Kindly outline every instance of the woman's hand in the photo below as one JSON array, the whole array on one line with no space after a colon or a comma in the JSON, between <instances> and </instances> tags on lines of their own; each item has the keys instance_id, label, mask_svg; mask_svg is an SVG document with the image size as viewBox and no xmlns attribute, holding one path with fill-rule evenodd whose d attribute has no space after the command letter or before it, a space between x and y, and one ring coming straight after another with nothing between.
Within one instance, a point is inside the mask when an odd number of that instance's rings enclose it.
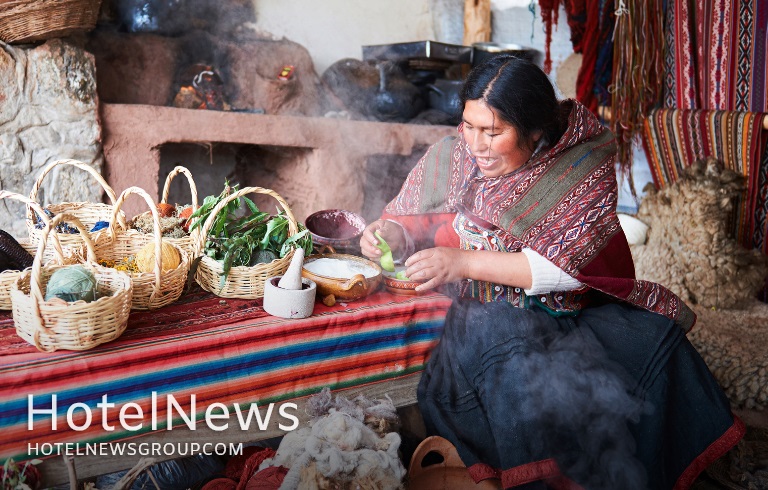
<instances>
[{"instance_id":1,"label":"woman's hand","mask_svg":"<svg viewBox=\"0 0 768 490\"><path fill-rule=\"evenodd\" d=\"M377 261L381 258L381 251L377 246L379 241L374 234L377 230L381 236L387 243L394 254L396 251L401 250L405 243L405 238L403 228L397 224L386 220L377 220L368 225L363 232L360 241L360 245L362 254L372 260Z\"/></svg>"},{"instance_id":2,"label":"woman's hand","mask_svg":"<svg viewBox=\"0 0 768 490\"><path fill-rule=\"evenodd\" d=\"M422 291L434 288L442 284L460 281L468 277L467 272L467 262L471 251L447 247L439 247L422 250L413 254L405 261L407 277L425 283L415 287L416 291Z\"/></svg>"}]
</instances>

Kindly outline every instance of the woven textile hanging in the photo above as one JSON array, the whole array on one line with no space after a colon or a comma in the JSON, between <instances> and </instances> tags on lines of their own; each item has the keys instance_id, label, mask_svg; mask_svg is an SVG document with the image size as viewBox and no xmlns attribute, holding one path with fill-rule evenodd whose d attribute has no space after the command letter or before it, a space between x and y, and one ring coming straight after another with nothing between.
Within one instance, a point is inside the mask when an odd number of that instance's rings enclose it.
<instances>
[{"instance_id":1,"label":"woven textile hanging","mask_svg":"<svg viewBox=\"0 0 768 490\"><path fill-rule=\"evenodd\" d=\"M663 88L664 16L664 0L616 0L616 23L614 34L611 130L616 134L618 149L618 157L622 170L631 176L632 154L632 142L641 134L644 120L649 112L660 105Z\"/></svg>"},{"instance_id":2,"label":"woven textile hanging","mask_svg":"<svg viewBox=\"0 0 768 490\"><path fill-rule=\"evenodd\" d=\"M736 208L736 213L732 222L732 231L735 238L748 249L757 248L768 254L766 215L768 211L768 176L765 171L767 165L759 159L764 155L768 133L762 129L762 113L743 112L669 109L652 110L645 121L643 142L655 187L661 189L677 181L685 168L693 164L696 160L713 157L724 162L726 167L745 177L746 188Z\"/></svg>"},{"instance_id":3,"label":"woven textile hanging","mask_svg":"<svg viewBox=\"0 0 768 490\"><path fill-rule=\"evenodd\" d=\"M715 153L712 147L706 155L721 158L729 168L737 168L747 178L749 207L743 208L742 227L736 231L740 241L746 248L758 248L768 255L768 148L759 142L768 138L768 131L760 129L760 121L768 106L768 0L700 0L696 2L670 0L667 5L664 31L667 48L664 61L664 106L670 109L655 113L646 129L647 142L645 147L657 187L664 184L673 175L673 167L692 164L692 159L704 156L703 140L717 141L722 149L729 144L739 144L730 151ZM698 123L701 117L692 114L712 114L709 126ZM695 127L683 127L673 121L681 117ZM676 109L701 109L684 113L692 116L680 116ZM676 141L659 145L664 137L676 136ZM728 114L727 121L741 121L726 124L724 117L713 114ZM747 117L752 117L752 122L746 123Z\"/></svg>"},{"instance_id":4,"label":"woven textile hanging","mask_svg":"<svg viewBox=\"0 0 768 490\"><path fill-rule=\"evenodd\" d=\"M700 0L693 2L675 0L668 3L665 27L665 35L668 48L665 55L664 106L672 108L768 112L768 0Z\"/></svg>"},{"instance_id":5,"label":"woven textile hanging","mask_svg":"<svg viewBox=\"0 0 768 490\"><path fill-rule=\"evenodd\" d=\"M544 70L549 73L551 66L550 47L553 24L557 24L560 5L564 6L570 31L570 37L574 52L583 54L576 84L576 98L598 116L598 105L611 105L609 90L612 75L613 43L612 37L615 20L613 14L615 0L539 0L546 36Z\"/></svg>"}]
</instances>

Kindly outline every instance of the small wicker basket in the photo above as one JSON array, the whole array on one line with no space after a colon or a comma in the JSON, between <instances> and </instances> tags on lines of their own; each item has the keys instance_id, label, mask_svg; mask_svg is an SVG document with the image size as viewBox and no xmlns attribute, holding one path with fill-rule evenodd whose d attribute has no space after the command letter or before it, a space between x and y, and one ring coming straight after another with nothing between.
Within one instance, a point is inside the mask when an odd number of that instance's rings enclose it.
<instances>
[{"instance_id":1,"label":"small wicker basket","mask_svg":"<svg viewBox=\"0 0 768 490\"><path fill-rule=\"evenodd\" d=\"M66 36L79 31L89 30L94 28L98 19L101 0L13 0L0 3L0 39L7 43L22 43Z\"/></svg>"},{"instance_id":2,"label":"small wicker basket","mask_svg":"<svg viewBox=\"0 0 768 490\"><path fill-rule=\"evenodd\" d=\"M11 285L20 277L22 271L8 270L0 272L0 310L12 310L10 294ZM10 191L0 190L0 200L7 198L17 200L24 203L40 215L47 226L50 221L36 202L30 200L25 196ZM75 263L76 259L71 256L66 260L64 256L58 241L54 240L55 253L55 257L59 264ZM22 239L17 242L34 257L37 252L37 246L32 245L28 240Z\"/></svg>"},{"instance_id":3,"label":"small wicker basket","mask_svg":"<svg viewBox=\"0 0 768 490\"><path fill-rule=\"evenodd\" d=\"M191 191L191 200L192 212L198 209L198 197L196 185L190 171L186 168L182 166L176 166L170 174L166 178L162 194L161 203L167 203L170 190L171 183L177 175L182 174L186 177ZM192 231L188 236L179 238L163 238L167 241L186 251L192 260L195 256L197 247L197 237L199 233L199 228Z\"/></svg>"},{"instance_id":4,"label":"small wicker basket","mask_svg":"<svg viewBox=\"0 0 768 490\"><path fill-rule=\"evenodd\" d=\"M263 298L266 279L285 273L295 252L295 248L283 257L276 259L269 263L259 264L252 266L236 266L231 268L223 287L220 286L220 279L223 274L223 265L218 261L204 254L205 243L208 235L218 213L225 207L228 202L250 193L257 193L269 195L276 199L285 212L289 222L289 236L295 235L299 230L294 216L286 202L278 194L271 190L258 187L245 187L232 194L218 203L211 212L203 226L198 239L197 255L200 260L196 269L195 278L198 284L204 289L221 297L251 299Z\"/></svg>"},{"instance_id":5,"label":"small wicker basket","mask_svg":"<svg viewBox=\"0 0 768 490\"><path fill-rule=\"evenodd\" d=\"M63 213L54 217L46 227L31 269L23 271L11 289L14 324L18 335L41 351L50 352L60 349L71 350L86 350L119 337L126 328L131 305L132 289L130 278L126 273L99 266L96 262L93 243L85 226L73 215ZM96 279L98 299L91 302L80 301L66 302L57 298L46 302L43 293L53 272L65 266L60 264L41 265L49 233L56 225L66 220L79 229L87 251L87 261L82 265L91 271ZM51 232L51 238L55 242L56 236Z\"/></svg>"},{"instance_id":6,"label":"small wicker basket","mask_svg":"<svg viewBox=\"0 0 768 490\"><path fill-rule=\"evenodd\" d=\"M123 190L115 205L110 223L116 223L116 217L126 199L132 194L137 194L145 200L153 216L154 235L146 234L134 229L121 229L116 225L111 224L110 227L97 233L95 240L95 253L98 260L119 261L138 252L148 243L155 242L155 257L154 272L130 272L129 275L133 285L133 293L132 310L152 310L172 303L180 297L185 287L190 264L189 254L183 249L173 243L180 256L180 264L174 269L163 271L161 250L163 241L156 204L144 190L134 186Z\"/></svg>"},{"instance_id":7,"label":"small wicker basket","mask_svg":"<svg viewBox=\"0 0 768 490\"><path fill-rule=\"evenodd\" d=\"M51 212L55 215L65 212L76 217L90 230L97 222L102 221L110 222L116 199L115 193L98 172L90 166L80 161L66 159L52 162L45 167L38 176L28 198L32 201L37 202L37 194L46 175L58 166L69 165L84 170L93 176L105 191L112 204L81 202L74 203L68 202L47 205L43 209ZM82 239L80 234L70 234L51 231L49 237L55 233L65 254L82 249ZM37 219L32 209L28 206L26 223L29 234L30 242L34 247L38 245L42 235L42 230L37 228ZM124 213L118 213L119 224L124 228L126 223ZM47 246L45 259L53 258L53 253Z\"/></svg>"}]
</instances>

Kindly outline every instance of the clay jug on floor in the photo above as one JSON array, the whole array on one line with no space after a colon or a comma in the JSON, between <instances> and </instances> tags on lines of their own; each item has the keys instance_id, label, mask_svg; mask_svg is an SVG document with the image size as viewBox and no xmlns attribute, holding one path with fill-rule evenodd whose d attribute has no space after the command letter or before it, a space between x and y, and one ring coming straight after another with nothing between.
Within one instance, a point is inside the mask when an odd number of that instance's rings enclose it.
<instances>
[{"instance_id":1,"label":"clay jug on floor","mask_svg":"<svg viewBox=\"0 0 768 490\"><path fill-rule=\"evenodd\" d=\"M408 490L415 490L439 489L444 490L467 490L471 489L484 490L498 490L502 488L499 480L495 479L484 480L476 484L472 479L467 469L461 460L455 447L447 440L438 436L430 436L420 443L412 456L408 474ZM442 458L442 461L432 464L424 460L431 453Z\"/></svg>"}]
</instances>

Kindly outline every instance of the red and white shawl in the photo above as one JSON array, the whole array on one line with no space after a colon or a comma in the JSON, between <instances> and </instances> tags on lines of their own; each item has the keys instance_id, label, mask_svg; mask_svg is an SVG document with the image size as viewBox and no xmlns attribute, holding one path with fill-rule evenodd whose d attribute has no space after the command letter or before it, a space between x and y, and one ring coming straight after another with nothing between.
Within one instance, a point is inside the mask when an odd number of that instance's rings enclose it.
<instances>
[{"instance_id":1,"label":"red and white shawl","mask_svg":"<svg viewBox=\"0 0 768 490\"><path fill-rule=\"evenodd\" d=\"M488 178L479 173L463 137L449 137L432 146L408 176L399 194L385 209L385 216L402 216L460 212L479 225L504 230L581 282L611 296L668 317L687 331L695 323L695 314L673 293L659 284L635 279L631 253L616 213L618 191L615 172L616 147L613 135L581 104L575 101L565 101L572 106L567 130L557 143L535 155L520 169L500 177Z\"/></svg>"}]
</instances>

